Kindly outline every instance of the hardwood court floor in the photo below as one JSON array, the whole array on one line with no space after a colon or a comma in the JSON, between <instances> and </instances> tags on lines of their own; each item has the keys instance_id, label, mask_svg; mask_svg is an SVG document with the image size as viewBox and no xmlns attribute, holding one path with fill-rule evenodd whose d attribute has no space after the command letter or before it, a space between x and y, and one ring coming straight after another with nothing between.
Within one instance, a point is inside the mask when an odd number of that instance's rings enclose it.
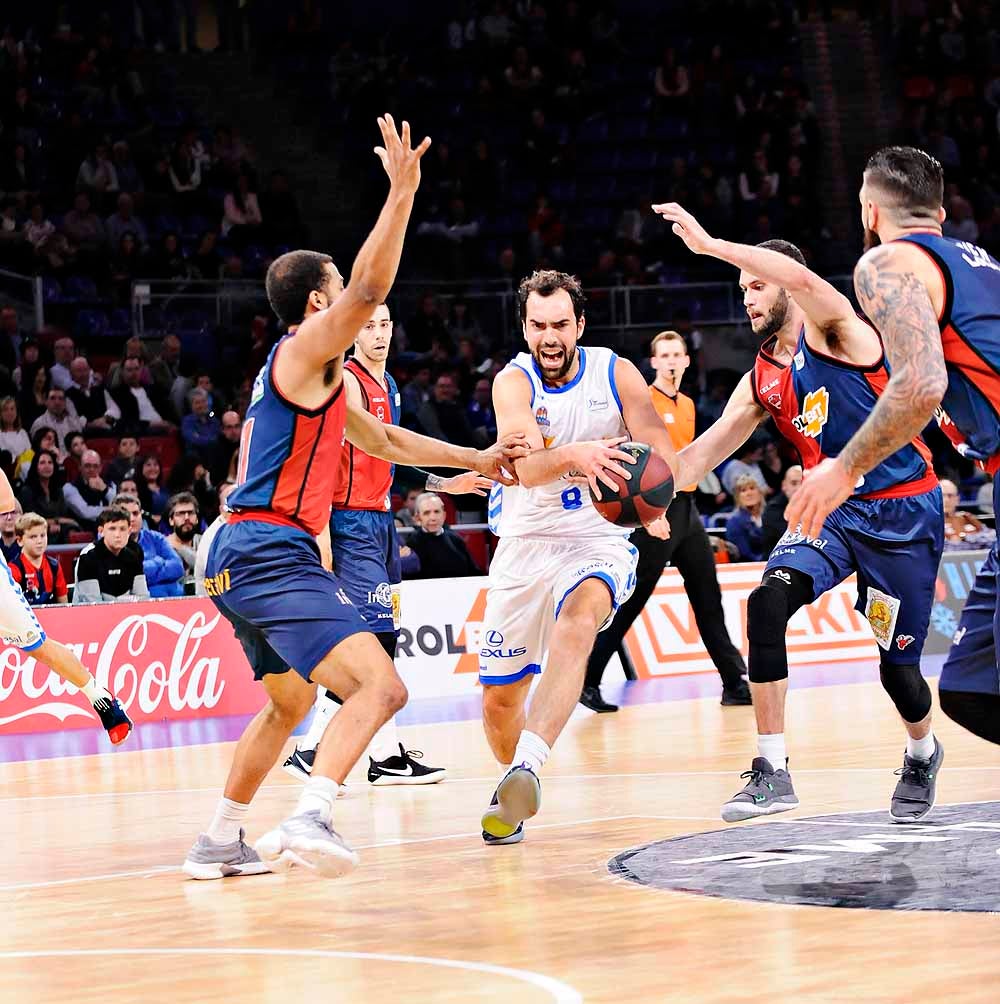
<instances>
[{"instance_id":1,"label":"hardwood court floor","mask_svg":"<svg viewBox=\"0 0 1000 1004\"><path fill-rule=\"evenodd\" d=\"M521 846L485 848L477 821L498 775L475 721L403 729L405 741L453 771L439 787L371 789L362 780L337 807L336 825L362 853L362 867L346 880L325 881L300 873L200 883L187 880L176 868L213 809L230 757L231 744L0 765L0 840L7 851L0 864L0 1001L11 1002L353 1002L603 1001L798 1002L997 1001L1000 997L1000 918L996 914L857 910L729 901L641 887L610 876L607 860L625 848L675 835L723 828L717 808L736 790L752 751L752 710L721 709L714 698L630 707L617 714L573 719L543 777L543 806ZM789 734L800 815L885 808L902 748L901 732L877 683L793 691L789 697ZM943 804L1000 797L998 752L942 720L938 730L947 752L939 799ZM249 836L254 839L294 805L298 784L276 769L253 808Z\"/></svg>"}]
</instances>

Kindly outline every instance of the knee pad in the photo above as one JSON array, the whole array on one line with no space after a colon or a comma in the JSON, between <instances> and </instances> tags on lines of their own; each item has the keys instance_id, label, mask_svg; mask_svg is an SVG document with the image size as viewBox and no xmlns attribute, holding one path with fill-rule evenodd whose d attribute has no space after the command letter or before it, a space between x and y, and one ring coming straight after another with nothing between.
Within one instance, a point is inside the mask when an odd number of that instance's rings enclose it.
<instances>
[{"instance_id":1,"label":"knee pad","mask_svg":"<svg viewBox=\"0 0 1000 1004\"><path fill-rule=\"evenodd\" d=\"M1000 696L989 693L954 691L939 688L939 698L942 712L973 735L1000 746Z\"/></svg>"},{"instance_id":2,"label":"knee pad","mask_svg":"<svg viewBox=\"0 0 1000 1004\"><path fill-rule=\"evenodd\" d=\"M890 697L904 721L912 724L922 721L930 711L932 702L930 689L917 664L896 664L888 663L883 660L880 666L880 677L883 688Z\"/></svg>"},{"instance_id":3,"label":"knee pad","mask_svg":"<svg viewBox=\"0 0 1000 1004\"><path fill-rule=\"evenodd\" d=\"M750 645L749 678L754 683L776 682L786 678L788 674L785 634L789 619L804 604L812 600L812 582L810 577L794 569L776 568L767 573L761 585L754 589L748 600L748 638Z\"/></svg>"}]
</instances>

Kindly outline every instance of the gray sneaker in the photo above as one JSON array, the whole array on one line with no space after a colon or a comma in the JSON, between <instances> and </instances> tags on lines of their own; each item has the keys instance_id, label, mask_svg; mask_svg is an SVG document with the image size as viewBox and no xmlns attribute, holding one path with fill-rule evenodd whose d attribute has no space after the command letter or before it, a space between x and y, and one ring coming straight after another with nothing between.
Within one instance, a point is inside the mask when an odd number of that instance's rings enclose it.
<instances>
[{"instance_id":1,"label":"gray sneaker","mask_svg":"<svg viewBox=\"0 0 1000 1004\"><path fill-rule=\"evenodd\" d=\"M532 817L539 811L541 798L539 778L525 763L512 767L499 783L488 808L481 818L484 840L491 838L509 843L518 841L505 839L515 836L521 828L523 821Z\"/></svg>"},{"instance_id":2,"label":"gray sneaker","mask_svg":"<svg viewBox=\"0 0 1000 1004\"><path fill-rule=\"evenodd\" d=\"M892 796L890 808L890 820L895 823L911 823L921 820L929 814L935 803L937 775L943 762L943 747L936 737L933 756L928 760L915 759L904 753L903 767L894 772L901 777Z\"/></svg>"},{"instance_id":3,"label":"gray sneaker","mask_svg":"<svg viewBox=\"0 0 1000 1004\"><path fill-rule=\"evenodd\" d=\"M245 832L241 828L238 840L225 844L218 844L211 840L204 834L199 835L198 839L192 847L182 867L183 871L193 879L202 880L218 879L228 877L268 873L272 870L262 861L256 852L245 843Z\"/></svg>"},{"instance_id":4,"label":"gray sneaker","mask_svg":"<svg viewBox=\"0 0 1000 1004\"><path fill-rule=\"evenodd\" d=\"M791 810L799 805L788 771L784 769L775 771L767 759L757 756L752 762L751 769L739 776L749 779L744 788L723 806L721 812L722 819L727 822L741 821L759 816Z\"/></svg>"},{"instance_id":5,"label":"gray sneaker","mask_svg":"<svg viewBox=\"0 0 1000 1004\"><path fill-rule=\"evenodd\" d=\"M295 865L310 869L328 878L339 877L351 871L359 862L359 857L321 815L320 811L311 811L293 816L285 820L275 829L265 834L256 842L255 847L261 858L274 871L286 871Z\"/></svg>"}]
</instances>

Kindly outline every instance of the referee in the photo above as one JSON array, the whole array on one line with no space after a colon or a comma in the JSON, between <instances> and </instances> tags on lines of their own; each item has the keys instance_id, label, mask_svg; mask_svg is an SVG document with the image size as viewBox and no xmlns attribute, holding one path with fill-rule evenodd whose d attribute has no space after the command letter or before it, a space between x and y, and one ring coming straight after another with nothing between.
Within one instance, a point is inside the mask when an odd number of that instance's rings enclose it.
<instances>
[{"instance_id":1,"label":"referee","mask_svg":"<svg viewBox=\"0 0 1000 1004\"><path fill-rule=\"evenodd\" d=\"M723 681L722 705L750 705L751 695L744 678L747 669L726 628L712 548L696 507L693 484L678 492L667 512L671 533L669 540L658 540L639 527L629 540L639 551L636 588L630 599L620 607L610 627L598 636L588 662L581 703L592 710L602 712L617 711L617 706L603 701L599 687L607 662L617 650L627 666L622 640L653 592L667 563L672 562L681 575L704 644ZM690 362L683 337L675 331L663 331L651 343L651 363L657 375L650 389L653 404L668 428L674 447L678 451L692 442L695 431L695 403L677 389Z\"/></svg>"}]
</instances>

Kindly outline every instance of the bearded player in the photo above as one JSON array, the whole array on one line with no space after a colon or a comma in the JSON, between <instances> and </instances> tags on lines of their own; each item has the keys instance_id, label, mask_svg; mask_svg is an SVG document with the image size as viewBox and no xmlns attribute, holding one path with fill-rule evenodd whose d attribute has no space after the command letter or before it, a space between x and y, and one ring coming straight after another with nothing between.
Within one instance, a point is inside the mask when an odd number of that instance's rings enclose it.
<instances>
[{"instance_id":1,"label":"bearded player","mask_svg":"<svg viewBox=\"0 0 1000 1004\"><path fill-rule=\"evenodd\" d=\"M857 609L867 616L880 650L880 679L901 717L907 734L900 777L890 801L890 819L901 824L923 819L933 806L943 751L931 728L931 694L918 664L927 633L943 539L942 497L925 444L913 437L852 483L850 493L828 517L800 533L789 511L789 530L777 543L768 560L761 585L751 593L748 603L749 676L758 730L758 756L753 759L746 786L722 807L722 818L730 822L783 811L798 806L787 764L784 713L788 672L785 632L791 615L855 572L858 585ZM717 423L680 454L683 481L697 481L733 453L769 415L798 451L807 472L839 453L876 405L889 380L889 367L879 336L840 292L808 269L800 250L786 241L769 241L755 248L710 237L694 217L676 204L653 206L694 253L710 255L740 268L739 283L753 331L764 339L752 371L744 376Z\"/></svg>"}]
</instances>

